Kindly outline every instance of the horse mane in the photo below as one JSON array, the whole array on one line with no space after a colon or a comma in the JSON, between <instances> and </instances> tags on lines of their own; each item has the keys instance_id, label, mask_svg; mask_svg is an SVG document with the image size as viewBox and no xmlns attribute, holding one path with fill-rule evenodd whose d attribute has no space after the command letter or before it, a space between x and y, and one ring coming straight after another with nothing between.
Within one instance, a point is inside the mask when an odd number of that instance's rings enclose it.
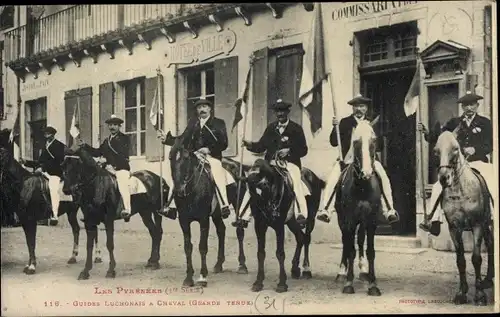
<instances>
[{"instance_id":1,"label":"horse mane","mask_svg":"<svg viewBox=\"0 0 500 317\"><path fill-rule=\"evenodd\" d=\"M455 134L453 132L447 131L443 131L439 136L435 146L438 147L438 145L441 146L444 142L445 144L449 143L453 146L457 148L461 147L460 146L457 139Z\"/></svg>"},{"instance_id":2,"label":"horse mane","mask_svg":"<svg viewBox=\"0 0 500 317\"><path fill-rule=\"evenodd\" d=\"M364 136L370 135L372 139L376 137L376 135L370 122L366 121L367 120L363 120L358 123L358 124L354 130L352 136L352 142L353 142L360 139Z\"/></svg>"}]
</instances>

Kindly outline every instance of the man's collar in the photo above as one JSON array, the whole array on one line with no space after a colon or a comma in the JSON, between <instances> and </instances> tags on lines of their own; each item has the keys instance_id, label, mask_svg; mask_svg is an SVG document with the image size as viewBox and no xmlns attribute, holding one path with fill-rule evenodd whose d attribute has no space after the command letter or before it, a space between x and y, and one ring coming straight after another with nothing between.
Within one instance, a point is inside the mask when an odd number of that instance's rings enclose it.
<instances>
[{"instance_id":1,"label":"man's collar","mask_svg":"<svg viewBox=\"0 0 500 317\"><path fill-rule=\"evenodd\" d=\"M474 121L475 116L476 118L477 113L474 113L470 118L464 115L463 114L463 119L467 121L472 122L473 119Z\"/></svg>"},{"instance_id":2,"label":"man's collar","mask_svg":"<svg viewBox=\"0 0 500 317\"><path fill-rule=\"evenodd\" d=\"M57 139L53 138L52 140L48 141L46 141L46 146L48 147Z\"/></svg>"},{"instance_id":3,"label":"man's collar","mask_svg":"<svg viewBox=\"0 0 500 317\"><path fill-rule=\"evenodd\" d=\"M354 119L358 122L360 121L367 120L367 118L365 114L362 118L359 118L353 114Z\"/></svg>"},{"instance_id":4,"label":"man's collar","mask_svg":"<svg viewBox=\"0 0 500 317\"><path fill-rule=\"evenodd\" d=\"M277 126L280 127L285 127L289 124L290 120L288 118L287 121L283 123L282 123L278 121L277 122Z\"/></svg>"}]
</instances>

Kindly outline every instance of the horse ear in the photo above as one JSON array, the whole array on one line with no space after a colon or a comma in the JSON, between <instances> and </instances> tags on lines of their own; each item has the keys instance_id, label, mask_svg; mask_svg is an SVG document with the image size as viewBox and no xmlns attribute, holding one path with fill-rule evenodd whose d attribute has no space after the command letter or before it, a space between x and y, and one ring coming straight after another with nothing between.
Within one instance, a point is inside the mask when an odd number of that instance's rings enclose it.
<instances>
[{"instance_id":1,"label":"horse ear","mask_svg":"<svg viewBox=\"0 0 500 317\"><path fill-rule=\"evenodd\" d=\"M380 115L378 115L375 119L370 122L370 124L372 127L377 124L380 118Z\"/></svg>"}]
</instances>

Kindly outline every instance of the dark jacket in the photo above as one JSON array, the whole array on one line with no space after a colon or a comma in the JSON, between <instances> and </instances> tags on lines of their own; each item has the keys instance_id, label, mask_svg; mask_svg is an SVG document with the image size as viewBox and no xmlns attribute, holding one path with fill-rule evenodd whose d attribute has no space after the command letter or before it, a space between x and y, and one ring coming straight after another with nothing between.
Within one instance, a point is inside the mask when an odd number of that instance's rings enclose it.
<instances>
[{"instance_id":1,"label":"dark jacket","mask_svg":"<svg viewBox=\"0 0 500 317\"><path fill-rule=\"evenodd\" d=\"M56 139L54 140L47 149L46 145L40 150L40 154L39 158L37 162L33 161L26 161L24 165L28 167L36 168L39 166L44 171L50 175L55 176L62 177L62 169L61 165L64 159L66 147L63 143Z\"/></svg>"},{"instance_id":2,"label":"dark jacket","mask_svg":"<svg viewBox=\"0 0 500 317\"><path fill-rule=\"evenodd\" d=\"M464 116L452 118L442 127L440 131L433 131L425 136L425 140L432 144L436 143L440 133L444 131L448 131L453 132L457 126L460 126L457 132L457 140L462 150L466 147L472 147L475 149L475 153L467 158L468 162L481 161L488 163L489 161L486 155L491 154L493 145L493 135L491 121L487 118L476 114L469 127L465 121Z\"/></svg>"},{"instance_id":3,"label":"dark jacket","mask_svg":"<svg viewBox=\"0 0 500 317\"><path fill-rule=\"evenodd\" d=\"M290 149L289 155L284 159L287 161L296 165L301 169L301 158L308 154L308 149L303 129L300 125L290 120L287 126L281 135L278 130L278 120L269 124L258 142L251 142L248 147L248 150L255 153L262 153L266 150L265 160L269 161L274 159L275 153L281 149L286 148Z\"/></svg>"},{"instance_id":4,"label":"dark jacket","mask_svg":"<svg viewBox=\"0 0 500 317\"><path fill-rule=\"evenodd\" d=\"M106 160L107 164L111 165L117 171L122 170L126 170L130 171L129 158L129 137L121 132L118 132L115 137L113 137L109 142L110 136L103 141L99 148L94 148L88 145L86 147L90 154L95 157L103 156Z\"/></svg>"},{"instance_id":5,"label":"dark jacket","mask_svg":"<svg viewBox=\"0 0 500 317\"><path fill-rule=\"evenodd\" d=\"M178 137L182 137L184 141L184 146L188 149L194 151L204 147L209 148L211 157L221 160L222 158L222 152L227 149L228 145L227 129L224 120L211 116L202 128L201 127L199 118L194 118L189 121L183 133ZM173 145L176 138L172 137L167 139L162 143L168 145Z\"/></svg>"},{"instance_id":6,"label":"dark jacket","mask_svg":"<svg viewBox=\"0 0 500 317\"><path fill-rule=\"evenodd\" d=\"M355 129L358 123L353 114L349 116L344 118L340 120L339 126L340 140L342 148L342 157L345 157L349 150L351 145L351 139L353 130ZM338 145L336 128L334 126L330 136L330 143L333 147L337 147ZM377 151L380 151L383 143L379 136L377 139ZM378 127L376 126L380 123L376 123L373 128L376 134L378 131ZM371 121L371 119L366 116L366 120Z\"/></svg>"}]
</instances>

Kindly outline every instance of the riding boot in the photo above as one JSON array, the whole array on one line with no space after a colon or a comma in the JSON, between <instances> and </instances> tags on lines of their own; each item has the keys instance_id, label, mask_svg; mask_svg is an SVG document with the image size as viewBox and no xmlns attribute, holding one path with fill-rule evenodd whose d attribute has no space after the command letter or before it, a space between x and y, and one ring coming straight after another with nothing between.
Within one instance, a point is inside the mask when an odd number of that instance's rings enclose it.
<instances>
[{"instance_id":1,"label":"riding boot","mask_svg":"<svg viewBox=\"0 0 500 317\"><path fill-rule=\"evenodd\" d=\"M335 163L335 164L327 182L323 192L322 203L320 204L324 207L319 210L316 217L317 220L329 223L330 221L331 212L335 212L334 203L335 205L335 194L338 183L341 175L342 169L342 165L338 163L344 163L342 162Z\"/></svg>"},{"instance_id":2,"label":"riding boot","mask_svg":"<svg viewBox=\"0 0 500 317\"><path fill-rule=\"evenodd\" d=\"M439 206L442 197L441 192L442 194L442 187L440 183L436 182L433 186L430 201L430 205L432 208L430 215L431 219L426 219L421 223L419 224L419 228L424 231L429 233L435 236L439 236L440 232L440 228L442 221L442 211ZM429 221L431 222L429 225Z\"/></svg>"},{"instance_id":3,"label":"riding boot","mask_svg":"<svg viewBox=\"0 0 500 317\"><path fill-rule=\"evenodd\" d=\"M177 209L175 203L175 199L174 201L173 197L167 198L164 204L163 210L159 210L158 213L163 216L173 220L176 220L177 216ZM173 191L172 190L171 195L173 195Z\"/></svg>"},{"instance_id":4,"label":"riding boot","mask_svg":"<svg viewBox=\"0 0 500 317\"><path fill-rule=\"evenodd\" d=\"M241 209L239 216L236 220L232 222L232 227L247 228L248 224L252 216L249 203L250 197L249 191L247 186L247 189L243 197L242 203L240 207Z\"/></svg>"},{"instance_id":5,"label":"riding boot","mask_svg":"<svg viewBox=\"0 0 500 317\"><path fill-rule=\"evenodd\" d=\"M382 165L379 161L375 160L374 165L375 172L377 175L381 184L382 195L381 200L383 214L386 219L390 224L399 221L399 215L397 211L393 208L394 204L392 194L392 190L391 186L390 181Z\"/></svg>"}]
</instances>

